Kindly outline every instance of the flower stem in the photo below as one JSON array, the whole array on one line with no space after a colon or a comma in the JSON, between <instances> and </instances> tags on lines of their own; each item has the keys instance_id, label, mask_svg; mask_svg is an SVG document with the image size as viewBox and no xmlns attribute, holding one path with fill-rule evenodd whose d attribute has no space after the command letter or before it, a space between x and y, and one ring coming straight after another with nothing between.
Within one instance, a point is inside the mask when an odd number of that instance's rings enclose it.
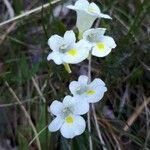
<instances>
[{"instance_id":1,"label":"flower stem","mask_svg":"<svg viewBox=\"0 0 150 150\"><path fill-rule=\"evenodd\" d=\"M97 133L100 141L101 141L101 143L103 146L103 150L107 150L107 147L106 149L105 144L102 138L98 123L96 115L95 108L94 104L92 104L92 112L94 119L95 124ZM91 64L92 58L91 53L88 58L89 62L88 63L88 77L89 81L88 81L90 84L91 80ZM91 125L90 118L90 114L89 111L87 116L88 118L88 131L91 132ZM93 150L93 146L91 136L89 136L89 142L90 150Z\"/></svg>"},{"instance_id":2,"label":"flower stem","mask_svg":"<svg viewBox=\"0 0 150 150\"><path fill-rule=\"evenodd\" d=\"M81 40L83 35L83 33L81 32L79 32L78 37L79 40Z\"/></svg>"},{"instance_id":3,"label":"flower stem","mask_svg":"<svg viewBox=\"0 0 150 150\"><path fill-rule=\"evenodd\" d=\"M90 110L87 114L87 119L88 127L88 131L91 135L91 128L90 115ZM93 150L93 144L92 139L90 134L89 137L89 149L92 150Z\"/></svg>"},{"instance_id":4,"label":"flower stem","mask_svg":"<svg viewBox=\"0 0 150 150\"><path fill-rule=\"evenodd\" d=\"M107 147L106 149L105 144L102 137L101 132L99 128L99 127L96 114L94 104L92 104L92 110L95 124L97 132L99 139L101 142L103 149L103 150L107 150Z\"/></svg>"},{"instance_id":5,"label":"flower stem","mask_svg":"<svg viewBox=\"0 0 150 150\"><path fill-rule=\"evenodd\" d=\"M69 73L71 73L72 72L69 65L70 64L64 63L65 70Z\"/></svg>"},{"instance_id":6,"label":"flower stem","mask_svg":"<svg viewBox=\"0 0 150 150\"><path fill-rule=\"evenodd\" d=\"M91 80L91 54L89 54L89 56L88 61L89 59L88 64L88 81L90 84ZM91 127L90 114L90 110L87 114L87 115L88 129L89 133L91 133ZM91 135L89 135L89 146L90 150L93 150L93 144L92 140Z\"/></svg>"}]
</instances>

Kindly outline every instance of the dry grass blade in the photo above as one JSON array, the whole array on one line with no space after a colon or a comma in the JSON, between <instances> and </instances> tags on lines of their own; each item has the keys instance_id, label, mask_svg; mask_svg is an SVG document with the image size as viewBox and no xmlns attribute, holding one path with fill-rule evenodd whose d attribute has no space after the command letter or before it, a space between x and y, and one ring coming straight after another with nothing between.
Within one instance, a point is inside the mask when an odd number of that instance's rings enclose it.
<instances>
[{"instance_id":1,"label":"dry grass blade","mask_svg":"<svg viewBox=\"0 0 150 150\"><path fill-rule=\"evenodd\" d=\"M129 128L134 122L137 118L142 112L146 105L147 106L150 102L150 97L148 98L147 98L146 102L144 99L144 101L140 106L136 108L134 112L129 118L127 121L127 125L125 125L124 129L126 132Z\"/></svg>"},{"instance_id":2,"label":"dry grass blade","mask_svg":"<svg viewBox=\"0 0 150 150\"><path fill-rule=\"evenodd\" d=\"M2 104L1 103L0 108L4 107L8 107L16 105L20 105L20 103L19 102L15 102L13 103L6 104ZM23 102L21 102L21 105L25 104L30 101L32 100L27 100Z\"/></svg>"},{"instance_id":3,"label":"dry grass blade","mask_svg":"<svg viewBox=\"0 0 150 150\"><path fill-rule=\"evenodd\" d=\"M108 123L110 122L108 121L104 118L97 118L99 122L99 125L100 123L103 128L107 128L109 133L108 132L109 136L112 136L115 142L116 142L114 146L115 147L117 147L118 150L122 150L122 148L120 144L119 139L117 137L116 133L114 131L112 124ZM115 149L117 148L113 148Z\"/></svg>"},{"instance_id":4,"label":"dry grass blade","mask_svg":"<svg viewBox=\"0 0 150 150\"><path fill-rule=\"evenodd\" d=\"M103 150L107 150L107 148L103 145L106 145L102 137L101 132L99 128L99 127L97 119L94 105L92 105L93 116L94 118L96 128L98 136L100 141L103 146Z\"/></svg>"},{"instance_id":5,"label":"dry grass blade","mask_svg":"<svg viewBox=\"0 0 150 150\"><path fill-rule=\"evenodd\" d=\"M13 18L8 20L1 23L0 22L0 27L7 24L17 20L26 16L28 16L36 12L38 12L42 10L42 8L46 8L49 7L49 3L47 3L42 6L44 7L40 6L38 7L29 11L25 12L20 15L17 16ZM61 0L54 0L56 1L52 1L51 4L54 4L60 1Z\"/></svg>"},{"instance_id":6,"label":"dry grass blade","mask_svg":"<svg viewBox=\"0 0 150 150\"><path fill-rule=\"evenodd\" d=\"M43 95L38 85L33 77L32 76L32 80L35 87L39 95L45 104L46 100Z\"/></svg>"},{"instance_id":7,"label":"dry grass blade","mask_svg":"<svg viewBox=\"0 0 150 150\"><path fill-rule=\"evenodd\" d=\"M146 70L150 72L150 67L145 64L145 63L140 60L139 59L140 62Z\"/></svg>"},{"instance_id":8,"label":"dry grass blade","mask_svg":"<svg viewBox=\"0 0 150 150\"><path fill-rule=\"evenodd\" d=\"M48 125L44 127L33 139L29 142L29 146L33 143L35 139L37 139L42 132L48 127Z\"/></svg>"},{"instance_id":9,"label":"dry grass blade","mask_svg":"<svg viewBox=\"0 0 150 150\"><path fill-rule=\"evenodd\" d=\"M9 1L7 0L3 0L3 1L6 6L10 16L10 18L13 18L14 16L14 11Z\"/></svg>"},{"instance_id":10,"label":"dry grass blade","mask_svg":"<svg viewBox=\"0 0 150 150\"><path fill-rule=\"evenodd\" d=\"M1 42L0 40L0 46L10 32L15 28L16 24L16 22L12 23L14 24L10 24L12 25L6 30L5 34L3 34L0 38Z\"/></svg>"},{"instance_id":11,"label":"dry grass blade","mask_svg":"<svg viewBox=\"0 0 150 150\"><path fill-rule=\"evenodd\" d=\"M20 100L17 96L13 90L9 85L7 81L6 80L5 84L8 88L8 89L14 98L20 105L21 108L25 115L28 120L31 127L32 128L35 135L36 137L37 135L38 134L34 125L30 117L30 116L23 105L22 104ZM38 136L36 139L37 145L39 150L41 150L41 147L40 142Z\"/></svg>"}]
</instances>

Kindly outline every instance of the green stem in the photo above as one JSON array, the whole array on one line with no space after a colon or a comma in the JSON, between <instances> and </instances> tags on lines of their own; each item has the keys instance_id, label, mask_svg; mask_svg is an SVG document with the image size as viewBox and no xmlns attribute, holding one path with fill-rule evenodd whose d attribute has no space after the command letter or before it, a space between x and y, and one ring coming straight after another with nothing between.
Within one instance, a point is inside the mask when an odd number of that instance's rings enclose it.
<instances>
[{"instance_id":1,"label":"green stem","mask_svg":"<svg viewBox=\"0 0 150 150\"><path fill-rule=\"evenodd\" d=\"M83 34L84 33L80 32L78 34L78 38L80 41L83 37Z\"/></svg>"},{"instance_id":2,"label":"green stem","mask_svg":"<svg viewBox=\"0 0 150 150\"><path fill-rule=\"evenodd\" d=\"M71 73L72 72L69 65L70 64L64 63L65 70L69 73Z\"/></svg>"}]
</instances>

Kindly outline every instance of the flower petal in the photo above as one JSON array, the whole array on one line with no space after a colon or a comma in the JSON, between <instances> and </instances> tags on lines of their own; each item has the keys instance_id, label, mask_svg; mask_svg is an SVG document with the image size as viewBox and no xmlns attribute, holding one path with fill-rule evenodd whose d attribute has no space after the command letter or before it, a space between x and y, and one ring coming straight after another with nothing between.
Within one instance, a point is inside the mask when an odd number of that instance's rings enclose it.
<instances>
[{"instance_id":1,"label":"flower petal","mask_svg":"<svg viewBox=\"0 0 150 150\"><path fill-rule=\"evenodd\" d=\"M50 132L54 132L60 129L64 121L64 119L60 117L56 117L49 125L48 128Z\"/></svg>"},{"instance_id":2,"label":"flower petal","mask_svg":"<svg viewBox=\"0 0 150 150\"><path fill-rule=\"evenodd\" d=\"M82 10L86 9L89 5L89 2L86 0L78 0L77 2L76 0L75 6L76 8Z\"/></svg>"},{"instance_id":3,"label":"flower petal","mask_svg":"<svg viewBox=\"0 0 150 150\"><path fill-rule=\"evenodd\" d=\"M56 116L60 115L62 111L63 107L63 105L60 101L54 100L56 101L53 101L49 108L49 111L55 115Z\"/></svg>"},{"instance_id":4,"label":"flower petal","mask_svg":"<svg viewBox=\"0 0 150 150\"><path fill-rule=\"evenodd\" d=\"M67 8L75 10L84 10L89 6L89 2L86 0L79 0L77 1L76 1L75 5L71 5L67 6Z\"/></svg>"},{"instance_id":5,"label":"flower petal","mask_svg":"<svg viewBox=\"0 0 150 150\"><path fill-rule=\"evenodd\" d=\"M80 116L73 116L73 123L71 124L69 124L65 122L62 126L60 130L62 135L66 138L70 138L71 139L76 136L79 135L81 135L85 130L86 124L84 119Z\"/></svg>"},{"instance_id":6,"label":"flower petal","mask_svg":"<svg viewBox=\"0 0 150 150\"><path fill-rule=\"evenodd\" d=\"M67 45L69 45L73 43L75 43L76 39L74 32L71 30L70 31L66 31L64 35L64 40L66 44L67 42Z\"/></svg>"},{"instance_id":7,"label":"flower petal","mask_svg":"<svg viewBox=\"0 0 150 150\"><path fill-rule=\"evenodd\" d=\"M72 94L75 95L77 90L80 86L80 83L76 81L72 81L69 85L69 89Z\"/></svg>"},{"instance_id":8,"label":"flower petal","mask_svg":"<svg viewBox=\"0 0 150 150\"><path fill-rule=\"evenodd\" d=\"M48 62L49 60L53 60L57 65L59 65L63 63L62 58L62 54L58 53L60 52L54 51L50 53L47 58Z\"/></svg>"},{"instance_id":9,"label":"flower petal","mask_svg":"<svg viewBox=\"0 0 150 150\"><path fill-rule=\"evenodd\" d=\"M89 11L87 12L92 14L90 15L95 14L100 14L100 10L98 6L93 2L91 3L90 3L87 11Z\"/></svg>"},{"instance_id":10,"label":"flower petal","mask_svg":"<svg viewBox=\"0 0 150 150\"><path fill-rule=\"evenodd\" d=\"M81 42L79 42L73 45L72 46L70 50L66 52L63 58L63 61L66 63L72 64L76 64L81 62L87 58L89 54L89 49L87 45L86 44L82 45L84 44L81 45Z\"/></svg>"},{"instance_id":11,"label":"flower petal","mask_svg":"<svg viewBox=\"0 0 150 150\"><path fill-rule=\"evenodd\" d=\"M94 43L98 41L100 36L104 35L104 34L106 30L106 28L92 28L88 30L83 33L83 39L84 39L89 42L91 43L92 41Z\"/></svg>"},{"instance_id":12,"label":"flower petal","mask_svg":"<svg viewBox=\"0 0 150 150\"><path fill-rule=\"evenodd\" d=\"M74 106L76 102L74 100L72 97L73 96L68 95L64 97L63 101L63 105L66 107L70 107Z\"/></svg>"},{"instance_id":13,"label":"flower petal","mask_svg":"<svg viewBox=\"0 0 150 150\"><path fill-rule=\"evenodd\" d=\"M101 13L99 15L100 18L111 19L112 19L109 15Z\"/></svg>"},{"instance_id":14,"label":"flower petal","mask_svg":"<svg viewBox=\"0 0 150 150\"><path fill-rule=\"evenodd\" d=\"M76 25L78 29L81 34L85 31L89 29L90 29L97 17L96 16L92 16L89 14L83 11L77 11L77 20Z\"/></svg>"},{"instance_id":15,"label":"flower petal","mask_svg":"<svg viewBox=\"0 0 150 150\"><path fill-rule=\"evenodd\" d=\"M84 75L80 75L80 78L79 76L78 81L80 84L87 85L88 81L88 77Z\"/></svg>"},{"instance_id":16,"label":"flower petal","mask_svg":"<svg viewBox=\"0 0 150 150\"><path fill-rule=\"evenodd\" d=\"M116 44L113 38L109 36L103 36L102 40L107 46L111 48L115 48L116 46Z\"/></svg>"},{"instance_id":17,"label":"flower petal","mask_svg":"<svg viewBox=\"0 0 150 150\"><path fill-rule=\"evenodd\" d=\"M88 85L91 86L97 85L101 86L105 86L105 84L101 79L97 78L96 78Z\"/></svg>"},{"instance_id":18,"label":"flower petal","mask_svg":"<svg viewBox=\"0 0 150 150\"><path fill-rule=\"evenodd\" d=\"M95 92L90 93L87 93L87 95L86 99L89 103L93 103L97 102L102 99L102 98L104 95L104 94L107 90L106 86L105 88L105 83L100 79L96 78L95 80L88 85L88 89Z\"/></svg>"},{"instance_id":19,"label":"flower petal","mask_svg":"<svg viewBox=\"0 0 150 150\"><path fill-rule=\"evenodd\" d=\"M95 88L95 92L96 91L94 95L90 96L88 96L86 100L90 103L95 103L99 101L103 98L104 94L107 90L107 88L105 87L100 87L98 88L99 87Z\"/></svg>"},{"instance_id":20,"label":"flower petal","mask_svg":"<svg viewBox=\"0 0 150 150\"><path fill-rule=\"evenodd\" d=\"M48 40L48 44L53 51L59 51L59 47L63 44L63 38L57 35L52 35Z\"/></svg>"},{"instance_id":21,"label":"flower petal","mask_svg":"<svg viewBox=\"0 0 150 150\"><path fill-rule=\"evenodd\" d=\"M104 49L101 49L97 48L97 46L96 46L94 47L93 47L92 51L92 55L99 57L104 57L108 55L111 51L111 48L110 48L107 46L106 45Z\"/></svg>"},{"instance_id":22,"label":"flower petal","mask_svg":"<svg viewBox=\"0 0 150 150\"><path fill-rule=\"evenodd\" d=\"M73 98L76 102L75 106L74 107L73 114L81 115L86 114L89 110L89 103L88 105L87 101L83 100L84 99L80 96L74 96Z\"/></svg>"}]
</instances>

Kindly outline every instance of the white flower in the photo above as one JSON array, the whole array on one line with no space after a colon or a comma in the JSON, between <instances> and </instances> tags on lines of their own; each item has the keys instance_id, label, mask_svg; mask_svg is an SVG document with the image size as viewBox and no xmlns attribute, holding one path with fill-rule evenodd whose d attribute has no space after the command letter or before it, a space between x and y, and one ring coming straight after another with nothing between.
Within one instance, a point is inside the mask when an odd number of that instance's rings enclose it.
<instances>
[{"instance_id":1,"label":"white flower","mask_svg":"<svg viewBox=\"0 0 150 150\"><path fill-rule=\"evenodd\" d=\"M81 99L77 97L66 96L63 101L64 102L60 102L56 100L54 101L53 102L49 108L49 111L57 117L50 123L49 127L49 131L54 132L60 129L61 134L66 138L72 138L78 135L81 135L85 130L86 125L85 120L79 115L82 115L88 112L89 110L89 105L87 102L79 100Z\"/></svg>"},{"instance_id":2,"label":"white flower","mask_svg":"<svg viewBox=\"0 0 150 150\"><path fill-rule=\"evenodd\" d=\"M80 41L77 43L75 43L76 40L74 32L71 30L65 32L64 37L59 37L61 36L55 35L51 36L48 41L48 44L52 50L52 52L48 55L47 59L48 61L52 59L56 64L60 65L65 63L74 64L78 63L82 61L88 57L89 51L87 50L87 46Z\"/></svg>"},{"instance_id":3,"label":"white flower","mask_svg":"<svg viewBox=\"0 0 150 150\"><path fill-rule=\"evenodd\" d=\"M90 29L84 32L83 34L83 38L86 42L87 40L89 44L91 44L92 55L99 57L104 57L110 53L112 48L115 48L116 46L116 44L113 38L108 36L105 36L104 34L106 29L104 28L93 28L91 29Z\"/></svg>"},{"instance_id":4,"label":"white flower","mask_svg":"<svg viewBox=\"0 0 150 150\"><path fill-rule=\"evenodd\" d=\"M90 3L86 0L79 0L77 1L76 1L75 5L70 5L66 7L73 10L75 10L77 13L77 20L76 24L78 28L80 33L82 33L86 30L90 28L91 28L92 25L94 21L98 18L103 18L110 19L112 18L108 15L101 13L100 9L99 8L96 4L92 2L93 3Z\"/></svg>"},{"instance_id":5,"label":"white flower","mask_svg":"<svg viewBox=\"0 0 150 150\"><path fill-rule=\"evenodd\" d=\"M88 83L88 77L83 75L81 75L78 79L78 81L72 81L69 86L69 88L71 92L74 96L78 96L82 99L84 100L82 101L87 101L89 103L93 103L97 102L103 98L104 94L107 90L106 86L105 88L105 84L101 79L97 78L95 79L90 83Z\"/></svg>"}]
</instances>

